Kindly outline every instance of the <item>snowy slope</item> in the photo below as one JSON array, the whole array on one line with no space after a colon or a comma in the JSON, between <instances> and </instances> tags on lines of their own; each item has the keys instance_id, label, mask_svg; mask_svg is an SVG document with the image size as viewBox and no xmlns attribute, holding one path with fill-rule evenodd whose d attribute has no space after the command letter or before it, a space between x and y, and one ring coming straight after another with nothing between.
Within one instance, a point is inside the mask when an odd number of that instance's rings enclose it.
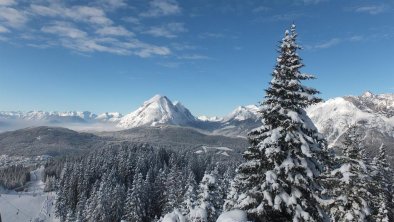
<instances>
[{"instance_id":1,"label":"snowy slope","mask_svg":"<svg viewBox=\"0 0 394 222\"><path fill-rule=\"evenodd\" d=\"M123 117L119 122L118 127L125 128L129 128L141 126L169 125L173 125L186 126L191 125L198 120L192 115L188 109L178 102L174 104L165 96L156 95L147 101L139 108L135 111Z\"/></svg>"},{"instance_id":2,"label":"snowy slope","mask_svg":"<svg viewBox=\"0 0 394 222\"><path fill-rule=\"evenodd\" d=\"M259 119L258 108L256 105L250 105L246 106L240 106L238 107L233 111L229 114L223 118L222 122L223 122L244 121L250 119L255 119L253 120Z\"/></svg>"},{"instance_id":3,"label":"snowy slope","mask_svg":"<svg viewBox=\"0 0 394 222\"><path fill-rule=\"evenodd\" d=\"M54 203L56 196L54 192L44 193L43 191L44 187L44 183L42 181L42 177L44 168L41 167L31 172L31 177L32 179L28 186L28 192L16 192L2 193L0 197L0 210L2 218L2 221L9 222L40 221L51 222L60 221L55 217L54 210Z\"/></svg>"},{"instance_id":4,"label":"snowy slope","mask_svg":"<svg viewBox=\"0 0 394 222\"><path fill-rule=\"evenodd\" d=\"M261 126L261 115L258 111L258 107L254 105L250 105L246 106L239 106L233 111L229 114L224 117L220 122L220 123L212 132L216 134L231 136L239 136L244 137L253 129Z\"/></svg>"},{"instance_id":5,"label":"snowy slope","mask_svg":"<svg viewBox=\"0 0 394 222\"><path fill-rule=\"evenodd\" d=\"M343 134L348 130L350 125L354 124L358 124L359 130L363 137L364 145L371 156L375 156L382 143L386 145L390 163L394 166L394 104L394 94L387 94L375 95L369 92L367 92L360 96L351 96L334 98L307 108L307 113L315 124L319 131L325 135L330 146L340 145L343 138Z\"/></svg>"},{"instance_id":6,"label":"snowy slope","mask_svg":"<svg viewBox=\"0 0 394 222\"><path fill-rule=\"evenodd\" d=\"M382 95L376 96L368 92L360 96L339 97L334 99L331 99L325 102L317 104L308 108L307 113L313 121L320 132L326 135L327 139L331 144L335 144L343 133L348 129L350 125L357 123L363 126L364 128L376 131L394 138L394 116L389 113L394 112L394 95ZM382 102L382 98L388 98L387 102Z\"/></svg>"}]
</instances>

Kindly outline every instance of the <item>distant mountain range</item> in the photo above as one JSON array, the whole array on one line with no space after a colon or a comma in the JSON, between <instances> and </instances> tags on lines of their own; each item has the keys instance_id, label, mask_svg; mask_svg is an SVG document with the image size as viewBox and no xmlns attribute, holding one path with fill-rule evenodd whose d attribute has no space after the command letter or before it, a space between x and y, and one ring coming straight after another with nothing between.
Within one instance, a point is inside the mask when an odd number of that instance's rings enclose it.
<instances>
[{"instance_id":1,"label":"distant mountain range","mask_svg":"<svg viewBox=\"0 0 394 222\"><path fill-rule=\"evenodd\" d=\"M124 116L119 113L105 113L97 115L90 112L45 112L39 111L25 112L0 112L0 131L9 130L31 126L60 126L78 130L79 129L94 131L119 131L119 130L149 127L172 126L191 128L200 132L207 134L223 135L233 137L245 137L249 131L261 125L261 119L257 106L253 105L237 107L234 111L223 117L193 116L191 112L179 102L173 102L165 96L156 95L142 104L138 109ZM307 108L307 112L321 133L325 135L330 145L334 146L340 144L344 134L351 125L356 123L360 125L360 132L364 135L365 143L369 148L368 152L372 155L376 154L378 147L382 144L387 144L389 156L394 157L394 94L384 94L376 95L370 92L366 92L359 96L347 96L334 98ZM390 159L393 164L394 159Z\"/></svg>"},{"instance_id":2,"label":"distant mountain range","mask_svg":"<svg viewBox=\"0 0 394 222\"><path fill-rule=\"evenodd\" d=\"M366 92L360 96L349 96L334 98L310 107L306 110L309 116L315 124L319 131L326 136L327 140L332 147L340 144L344 134L352 124L357 124L365 142L364 144L367 148L367 152L373 156L378 153L378 148L384 143L387 147L387 152L390 157L391 164L394 164L394 94L382 94L376 95L370 92Z\"/></svg>"},{"instance_id":3,"label":"distant mountain range","mask_svg":"<svg viewBox=\"0 0 394 222\"><path fill-rule=\"evenodd\" d=\"M24 112L16 111L0 111L0 120L7 121L17 120L32 121L45 121L49 123L87 123L96 121L105 122L117 122L123 117L122 114L114 112L109 114L108 112L97 115L88 111L80 112L75 111L67 112L57 112L35 111Z\"/></svg>"},{"instance_id":4,"label":"distant mountain range","mask_svg":"<svg viewBox=\"0 0 394 222\"><path fill-rule=\"evenodd\" d=\"M94 126L110 126L112 130L119 130L147 126L151 126L170 125L194 128L209 133L231 136L246 136L249 131L261 125L261 118L258 112L258 107L254 105L244 106L239 106L231 113L223 117L210 117L204 116L196 117L184 106L179 102L173 102L165 96L156 95L145 102L136 110L124 116L117 112L99 114L99 115L89 112L45 112L41 111L21 112L0 112L0 129L23 128L24 124L31 126L47 125L52 126L60 126L72 128L75 126L90 126L88 130L95 130ZM394 138L394 94L385 94L375 95L369 91L360 96L352 96L338 97L315 105L308 108L307 112L317 127L327 138L330 144L333 145L340 140L341 136L351 124L358 123L370 132L381 134L388 138ZM96 131L102 131L108 129L104 127L99 127Z\"/></svg>"},{"instance_id":5,"label":"distant mountain range","mask_svg":"<svg viewBox=\"0 0 394 222\"><path fill-rule=\"evenodd\" d=\"M127 129L137 127L148 126L171 125L177 126L190 127L210 133L231 136L245 136L250 129L258 127L260 123L257 112L258 108L254 105L246 106L240 106L228 115L224 117L208 117L204 116L198 117L193 116L191 112L179 102L173 102L165 96L156 95L142 104L143 105L136 110L124 116L118 112L95 114L87 111L83 112L50 112L40 111L20 112L16 111L6 112L0 112L0 131L12 130L26 127L47 125L45 126L59 126L79 130L102 131L111 130L109 131Z\"/></svg>"}]
</instances>

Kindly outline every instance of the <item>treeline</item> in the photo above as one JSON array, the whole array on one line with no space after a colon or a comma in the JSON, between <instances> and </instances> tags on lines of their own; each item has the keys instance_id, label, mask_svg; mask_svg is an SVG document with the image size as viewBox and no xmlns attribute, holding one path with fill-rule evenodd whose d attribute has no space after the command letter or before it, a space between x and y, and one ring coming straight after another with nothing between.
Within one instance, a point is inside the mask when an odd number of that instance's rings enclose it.
<instances>
[{"instance_id":1,"label":"treeline","mask_svg":"<svg viewBox=\"0 0 394 222\"><path fill-rule=\"evenodd\" d=\"M217 207L216 213L220 213L225 197L226 192L239 161L235 158L226 157L228 161L224 162L218 155L205 155L197 154L190 150L176 150L157 148L144 144L130 144L124 143L96 151L82 157L65 162L58 183L58 197L56 205L56 212L61 221L118 221L122 219L128 221L153 222L180 205L186 210L195 199L212 198L207 196L214 185L216 191L212 193L216 201L215 207ZM57 176L53 173L52 177Z\"/></svg>"},{"instance_id":2,"label":"treeline","mask_svg":"<svg viewBox=\"0 0 394 222\"><path fill-rule=\"evenodd\" d=\"M30 171L35 168L30 166L28 167L21 165L13 165L8 167L0 169L0 186L1 186L7 189L14 189L18 188L22 189L25 184L30 180Z\"/></svg>"}]
</instances>

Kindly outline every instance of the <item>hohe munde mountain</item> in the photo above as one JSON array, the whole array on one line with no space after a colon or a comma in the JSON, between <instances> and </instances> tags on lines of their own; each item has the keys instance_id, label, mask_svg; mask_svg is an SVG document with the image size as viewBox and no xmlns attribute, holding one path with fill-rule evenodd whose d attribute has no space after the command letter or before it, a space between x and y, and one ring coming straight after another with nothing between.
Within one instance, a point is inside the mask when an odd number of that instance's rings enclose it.
<instances>
[{"instance_id":1,"label":"hohe munde mountain","mask_svg":"<svg viewBox=\"0 0 394 222\"><path fill-rule=\"evenodd\" d=\"M189 126L194 124L199 120L192 115L190 111L179 102L174 103L165 96L156 95L142 104L143 105L133 112L124 116L125 117L121 118L117 126L123 128L129 128L148 125L150 126L154 126L162 124L174 125L185 126Z\"/></svg>"}]
</instances>

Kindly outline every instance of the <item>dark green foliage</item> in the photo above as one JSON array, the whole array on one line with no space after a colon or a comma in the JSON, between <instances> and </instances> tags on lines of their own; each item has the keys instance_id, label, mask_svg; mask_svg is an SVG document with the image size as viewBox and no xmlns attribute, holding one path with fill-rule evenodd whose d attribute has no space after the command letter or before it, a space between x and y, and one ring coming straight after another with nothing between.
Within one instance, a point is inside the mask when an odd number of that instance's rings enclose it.
<instances>
[{"instance_id":1,"label":"dark green foliage","mask_svg":"<svg viewBox=\"0 0 394 222\"><path fill-rule=\"evenodd\" d=\"M228 157L225 161L218 155L209 155L197 154L188 149L175 151L170 149L157 148L144 144L121 143L113 146L94 151L82 157L68 159L65 163L58 184L58 197L56 205L56 212L62 222L70 218L76 218L81 221L120 221L118 220L149 222L156 218L162 217L165 213L170 212L175 208L181 208L181 204L184 200L187 184L194 183L187 180L190 174L195 175L195 185L203 178L205 170L213 171L218 162L223 162L223 165L229 166L228 171L235 170L230 167L239 164L239 159ZM220 171L215 173L223 175L225 168Z\"/></svg>"},{"instance_id":2,"label":"dark green foliage","mask_svg":"<svg viewBox=\"0 0 394 222\"><path fill-rule=\"evenodd\" d=\"M17 165L15 166L11 166L4 168L0 169L0 186L2 186L7 189L13 189L20 188L17 190L23 190L23 186L30 180L30 171L35 168L33 166L27 167L21 165Z\"/></svg>"}]
</instances>

